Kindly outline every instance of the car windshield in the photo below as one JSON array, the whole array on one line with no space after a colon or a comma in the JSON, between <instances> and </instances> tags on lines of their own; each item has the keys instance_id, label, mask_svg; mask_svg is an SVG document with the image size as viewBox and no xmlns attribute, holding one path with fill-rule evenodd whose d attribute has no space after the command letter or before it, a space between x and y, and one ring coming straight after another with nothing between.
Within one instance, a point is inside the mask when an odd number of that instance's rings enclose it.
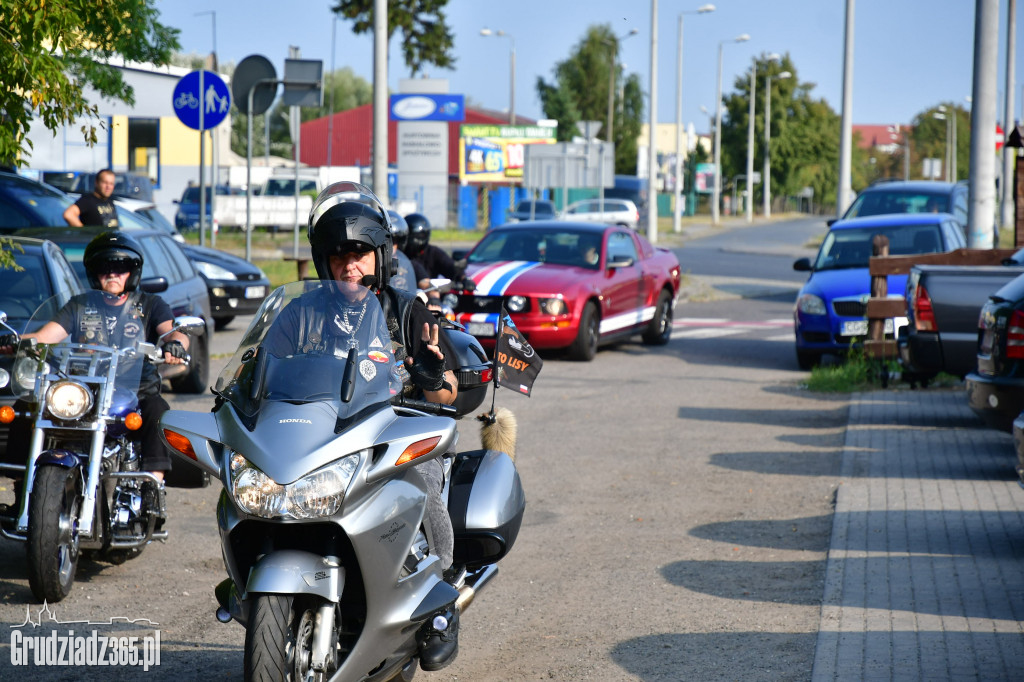
<instances>
[{"instance_id":1,"label":"car windshield","mask_svg":"<svg viewBox=\"0 0 1024 682\"><path fill-rule=\"evenodd\" d=\"M594 269L598 268L602 237L600 232L545 228L518 229L493 230L484 237L468 256L467 263L472 264L506 261L519 261L538 262Z\"/></svg>"},{"instance_id":2,"label":"car windshield","mask_svg":"<svg viewBox=\"0 0 1024 682\"><path fill-rule=\"evenodd\" d=\"M897 213L910 213L949 212L950 208L948 194L917 191L878 190L862 193L857 197L844 217L848 218Z\"/></svg>"},{"instance_id":3,"label":"car windshield","mask_svg":"<svg viewBox=\"0 0 1024 682\"><path fill-rule=\"evenodd\" d=\"M16 247L11 252L19 269L9 268L0 268L0 311L6 313L8 323L20 332L36 330L26 330L26 324L36 309L53 293L51 284L45 266L41 251L27 252L19 252Z\"/></svg>"},{"instance_id":4,"label":"car windshield","mask_svg":"<svg viewBox=\"0 0 1024 682\"><path fill-rule=\"evenodd\" d=\"M15 204L28 205L41 218L41 222L31 225L40 227L68 225L63 217L63 213L73 202L71 198L64 194L41 183L25 180L17 180L5 184L5 190L12 196ZM31 226L27 224L21 226Z\"/></svg>"},{"instance_id":5,"label":"car windshield","mask_svg":"<svg viewBox=\"0 0 1024 682\"><path fill-rule=\"evenodd\" d=\"M814 265L814 270L824 270L848 268L867 268L872 254L872 240L875 235L880 234L889 239L889 255L911 255L941 252L942 251L939 224L923 224L921 225L900 225L854 228L834 229L829 232L823 242Z\"/></svg>"},{"instance_id":6,"label":"car windshield","mask_svg":"<svg viewBox=\"0 0 1024 682\"><path fill-rule=\"evenodd\" d=\"M515 214L531 215L531 211L536 216L542 216L549 217L555 214L553 206L550 202L542 201L535 202L531 201L522 201L516 206Z\"/></svg>"}]
</instances>

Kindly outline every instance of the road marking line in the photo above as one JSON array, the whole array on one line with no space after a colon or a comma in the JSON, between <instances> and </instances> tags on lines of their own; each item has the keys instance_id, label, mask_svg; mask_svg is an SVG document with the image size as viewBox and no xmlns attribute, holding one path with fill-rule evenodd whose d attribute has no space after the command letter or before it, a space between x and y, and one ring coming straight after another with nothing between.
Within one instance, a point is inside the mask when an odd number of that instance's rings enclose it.
<instances>
[{"instance_id":1,"label":"road marking line","mask_svg":"<svg viewBox=\"0 0 1024 682\"><path fill-rule=\"evenodd\" d=\"M674 338L704 339L722 337L742 333L748 330L733 328L697 328L684 331L673 331L672 336Z\"/></svg>"}]
</instances>

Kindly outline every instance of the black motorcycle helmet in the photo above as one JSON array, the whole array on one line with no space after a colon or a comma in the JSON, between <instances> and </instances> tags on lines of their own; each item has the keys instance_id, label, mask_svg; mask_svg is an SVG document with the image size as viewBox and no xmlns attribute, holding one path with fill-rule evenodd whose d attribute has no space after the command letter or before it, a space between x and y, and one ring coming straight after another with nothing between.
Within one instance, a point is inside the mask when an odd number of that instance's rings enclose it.
<instances>
[{"instance_id":1,"label":"black motorcycle helmet","mask_svg":"<svg viewBox=\"0 0 1024 682\"><path fill-rule=\"evenodd\" d=\"M329 264L329 256L356 250L361 251L374 250L376 254L375 282L364 282L369 288L378 290L390 280L392 257L392 227L385 208L369 188L354 182L339 182L326 187L315 200L309 216L308 237L311 248L312 260L320 280L332 280L332 275Z\"/></svg>"},{"instance_id":2,"label":"black motorcycle helmet","mask_svg":"<svg viewBox=\"0 0 1024 682\"><path fill-rule=\"evenodd\" d=\"M103 274L112 271L112 266L118 266L116 270L123 271L127 267L129 275L125 283L124 292L131 292L136 290L140 282L144 260L143 250L136 240L123 231L105 231L91 240L84 251L83 260L90 287L98 290L102 288L99 277Z\"/></svg>"},{"instance_id":3,"label":"black motorcycle helmet","mask_svg":"<svg viewBox=\"0 0 1024 682\"><path fill-rule=\"evenodd\" d=\"M409 228L408 224L402 216L395 211L389 210L389 217L391 218L392 230L392 238L394 243L398 249L404 252L406 248L409 235Z\"/></svg>"},{"instance_id":4,"label":"black motorcycle helmet","mask_svg":"<svg viewBox=\"0 0 1024 682\"><path fill-rule=\"evenodd\" d=\"M423 215L419 213L411 213L404 217L409 227L409 232L407 248L402 250L410 257L414 257L421 253L429 243L431 228L429 220Z\"/></svg>"}]
</instances>

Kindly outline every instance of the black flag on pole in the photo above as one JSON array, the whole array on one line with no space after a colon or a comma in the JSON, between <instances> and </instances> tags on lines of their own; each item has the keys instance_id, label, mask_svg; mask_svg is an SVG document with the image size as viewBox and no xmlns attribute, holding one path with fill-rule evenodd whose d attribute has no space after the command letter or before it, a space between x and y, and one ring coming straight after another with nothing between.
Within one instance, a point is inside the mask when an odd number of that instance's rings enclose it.
<instances>
[{"instance_id":1,"label":"black flag on pole","mask_svg":"<svg viewBox=\"0 0 1024 682\"><path fill-rule=\"evenodd\" d=\"M495 352L495 384L511 389L529 396L534 382L542 367L542 359L516 328L506 311L502 308Z\"/></svg>"}]
</instances>

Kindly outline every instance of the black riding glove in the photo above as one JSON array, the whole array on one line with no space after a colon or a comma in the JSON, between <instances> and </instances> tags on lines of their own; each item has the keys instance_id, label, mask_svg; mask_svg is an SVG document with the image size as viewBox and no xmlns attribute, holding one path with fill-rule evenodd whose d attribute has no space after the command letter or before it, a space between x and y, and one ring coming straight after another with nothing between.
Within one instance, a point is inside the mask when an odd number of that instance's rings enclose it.
<instances>
[{"instance_id":1,"label":"black riding glove","mask_svg":"<svg viewBox=\"0 0 1024 682\"><path fill-rule=\"evenodd\" d=\"M413 382L416 386L425 391L439 391L445 386L444 375L445 370L443 358L438 358L436 354L428 348L426 342L422 342L411 364L408 369Z\"/></svg>"},{"instance_id":2,"label":"black riding glove","mask_svg":"<svg viewBox=\"0 0 1024 682\"><path fill-rule=\"evenodd\" d=\"M188 353L181 342L176 340L172 340L164 344L163 349L164 352L169 354L173 357L185 360L189 359Z\"/></svg>"},{"instance_id":3,"label":"black riding glove","mask_svg":"<svg viewBox=\"0 0 1024 682\"><path fill-rule=\"evenodd\" d=\"M16 347L19 341L18 336L12 333L5 333L0 335L0 347Z\"/></svg>"}]
</instances>

